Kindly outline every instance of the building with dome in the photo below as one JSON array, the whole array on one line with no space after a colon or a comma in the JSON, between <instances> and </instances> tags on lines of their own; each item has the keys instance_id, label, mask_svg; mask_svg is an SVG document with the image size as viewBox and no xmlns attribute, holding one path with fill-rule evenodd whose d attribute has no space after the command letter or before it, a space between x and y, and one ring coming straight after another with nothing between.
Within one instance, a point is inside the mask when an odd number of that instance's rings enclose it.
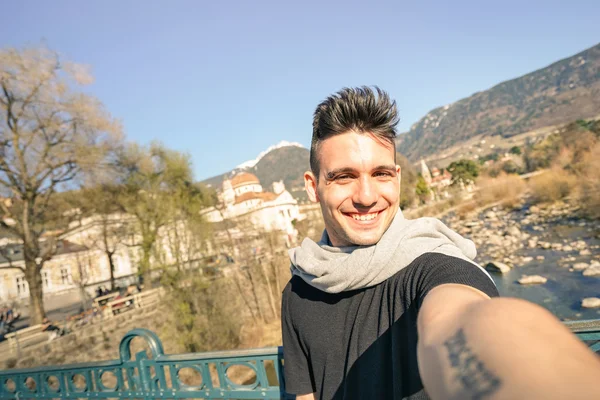
<instances>
[{"instance_id":1,"label":"building with dome","mask_svg":"<svg viewBox=\"0 0 600 400\"><path fill-rule=\"evenodd\" d=\"M286 189L283 181L273 182L271 191L264 191L259 179L253 173L241 172L230 178L223 180L222 189L219 194L219 206L209 208L203 211L203 216L210 222L221 222L225 220L233 220L237 222L248 222L258 230L271 231L280 231L285 233L290 237L295 237L296 233L292 221L302 219L299 210L298 203Z\"/></svg>"}]
</instances>

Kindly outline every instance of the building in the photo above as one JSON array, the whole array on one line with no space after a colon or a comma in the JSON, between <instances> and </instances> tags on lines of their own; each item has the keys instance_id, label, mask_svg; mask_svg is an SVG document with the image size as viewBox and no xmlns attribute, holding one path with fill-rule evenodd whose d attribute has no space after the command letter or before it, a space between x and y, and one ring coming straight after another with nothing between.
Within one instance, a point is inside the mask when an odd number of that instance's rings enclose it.
<instances>
[{"instance_id":1,"label":"building","mask_svg":"<svg viewBox=\"0 0 600 400\"><path fill-rule=\"evenodd\" d=\"M238 222L247 221L256 229L267 231L280 231L294 238L297 233L292 221L302 219L297 202L286 189L283 181L274 182L272 186L272 192L264 191L259 179L252 173L243 172L237 174L230 179L225 179L222 184L222 189L219 195L220 206L210 207L202 212L207 221L215 223L230 220Z\"/></svg>"},{"instance_id":2,"label":"building","mask_svg":"<svg viewBox=\"0 0 600 400\"><path fill-rule=\"evenodd\" d=\"M48 295L85 290L92 296L98 286L110 287L111 268L106 251L107 246L113 254L115 285L122 287L137 281L137 267L140 257L140 249L135 244L140 242L139 234L134 232L135 221L129 216L122 214L107 215L95 215L77 220L71 223L66 231L58 234L56 252L50 260L45 262L41 272L44 296ZM286 189L282 181L273 183L271 191L265 191L257 177L249 173L241 173L223 182L222 190L219 194L220 206L203 210L202 214L208 222L216 223L217 227L230 220L236 222L236 227L228 232L239 239L248 234L248 226L253 227L254 236L260 238L261 232L281 232L288 245L295 241L297 232L292 221L302 219L297 202ZM215 251L209 240L199 239L189 230L185 221L175 221L159 230L156 246L161 259L152 259L152 263L166 267L180 265L185 268L197 266L202 259ZM22 245L12 237L0 235L0 302L29 299L29 287L25 278ZM215 237L218 242L220 232L216 232Z\"/></svg>"},{"instance_id":3,"label":"building","mask_svg":"<svg viewBox=\"0 0 600 400\"><path fill-rule=\"evenodd\" d=\"M430 190L430 201L438 200L442 198L447 198L450 196L447 189L452 183L452 175L446 168L442 171L435 167L430 170L424 160L421 160L420 164L421 170L421 175Z\"/></svg>"},{"instance_id":4,"label":"building","mask_svg":"<svg viewBox=\"0 0 600 400\"><path fill-rule=\"evenodd\" d=\"M445 168L442 173L438 168L433 168L431 171L431 180L429 184L431 188L438 189L442 189L447 187L451 185L452 181L452 174Z\"/></svg>"},{"instance_id":5,"label":"building","mask_svg":"<svg viewBox=\"0 0 600 400\"><path fill-rule=\"evenodd\" d=\"M68 230L58 236L55 243L56 249L51 259L45 262L41 271L42 283L42 289L45 296L69 292L79 292L84 289L92 296L98 286L110 287L110 265L106 254L100 245L101 229L100 217L95 216L71 224ZM5 237L0 242L0 302L29 299L29 286L25 277L24 268L23 247L21 243L13 238ZM123 243L115 248L115 253L113 257L115 268L114 273L116 286L125 286L137 280L135 264L132 259L134 251ZM42 241L42 246L51 246L50 238Z\"/></svg>"}]
</instances>

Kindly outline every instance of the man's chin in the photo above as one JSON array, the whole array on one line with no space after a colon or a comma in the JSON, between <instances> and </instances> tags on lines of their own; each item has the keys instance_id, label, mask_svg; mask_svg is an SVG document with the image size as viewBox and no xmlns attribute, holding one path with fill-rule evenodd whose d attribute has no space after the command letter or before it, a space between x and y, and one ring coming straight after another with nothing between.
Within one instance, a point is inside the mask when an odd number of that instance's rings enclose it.
<instances>
[{"instance_id":1,"label":"man's chin","mask_svg":"<svg viewBox=\"0 0 600 400\"><path fill-rule=\"evenodd\" d=\"M380 240L382 235L378 232L361 233L357 232L353 232L348 238L351 243L358 246L368 246L376 244Z\"/></svg>"}]
</instances>

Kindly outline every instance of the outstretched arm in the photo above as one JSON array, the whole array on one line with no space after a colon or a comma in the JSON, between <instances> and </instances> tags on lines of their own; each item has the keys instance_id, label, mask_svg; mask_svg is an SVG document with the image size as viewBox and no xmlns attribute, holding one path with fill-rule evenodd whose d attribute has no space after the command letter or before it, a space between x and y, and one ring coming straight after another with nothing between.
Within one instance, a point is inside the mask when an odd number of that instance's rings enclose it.
<instances>
[{"instance_id":1,"label":"outstretched arm","mask_svg":"<svg viewBox=\"0 0 600 400\"><path fill-rule=\"evenodd\" d=\"M431 290L424 299L418 315L418 330L419 334L418 353L419 370L426 391L432 399L541 399L575 398L580 399L600 399L600 359L581 342L559 321L546 310L527 301L510 298L490 298L479 290L461 284L443 284Z\"/></svg>"}]
</instances>

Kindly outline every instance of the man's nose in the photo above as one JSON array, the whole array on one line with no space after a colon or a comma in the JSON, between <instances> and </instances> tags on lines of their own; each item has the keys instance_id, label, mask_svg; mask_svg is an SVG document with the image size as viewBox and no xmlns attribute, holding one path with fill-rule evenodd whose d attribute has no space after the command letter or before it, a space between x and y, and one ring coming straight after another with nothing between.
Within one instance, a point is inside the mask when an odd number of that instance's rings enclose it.
<instances>
[{"instance_id":1,"label":"man's nose","mask_svg":"<svg viewBox=\"0 0 600 400\"><path fill-rule=\"evenodd\" d=\"M355 203L364 207L368 207L374 205L378 200L378 195L376 185L377 184L373 182L368 178L364 178L359 180L358 187L353 200Z\"/></svg>"}]
</instances>

